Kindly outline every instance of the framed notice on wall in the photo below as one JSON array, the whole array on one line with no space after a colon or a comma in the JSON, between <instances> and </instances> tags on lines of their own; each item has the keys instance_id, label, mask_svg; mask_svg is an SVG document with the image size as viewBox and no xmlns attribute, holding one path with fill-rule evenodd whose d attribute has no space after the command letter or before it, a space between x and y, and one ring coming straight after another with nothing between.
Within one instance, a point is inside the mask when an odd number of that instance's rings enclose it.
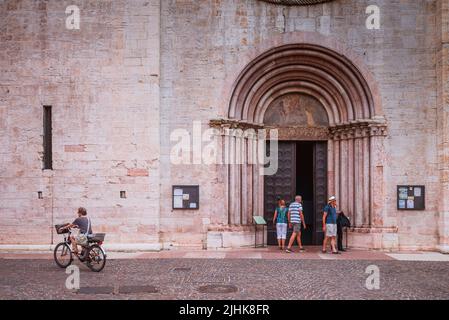
<instances>
[{"instance_id":1,"label":"framed notice on wall","mask_svg":"<svg viewBox=\"0 0 449 320\"><path fill-rule=\"evenodd\" d=\"M397 210L425 210L425 186L412 186L397 186Z\"/></svg>"},{"instance_id":2,"label":"framed notice on wall","mask_svg":"<svg viewBox=\"0 0 449 320\"><path fill-rule=\"evenodd\" d=\"M172 208L175 209L191 210L195 210L199 209L199 185L174 185L172 191Z\"/></svg>"}]
</instances>

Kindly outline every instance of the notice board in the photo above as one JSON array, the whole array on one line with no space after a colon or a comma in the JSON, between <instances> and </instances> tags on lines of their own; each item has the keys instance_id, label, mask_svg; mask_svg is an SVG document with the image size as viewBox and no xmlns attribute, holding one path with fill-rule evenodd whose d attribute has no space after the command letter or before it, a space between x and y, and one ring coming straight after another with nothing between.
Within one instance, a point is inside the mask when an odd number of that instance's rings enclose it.
<instances>
[{"instance_id":1,"label":"notice board","mask_svg":"<svg viewBox=\"0 0 449 320\"><path fill-rule=\"evenodd\" d=\"M172 209L195 210L199 209L199 185L173 185L172 192Z\"/></svg>"},{"instance_id":2,"label":"notice board","mask_svg":"<svg viewBox=\"0 0 449 320\"><path fill-rule=\"evenodd\" d=\"M425 210L425 186L419 185L403 185L401 186L397 186L397 210Z\"/></svg>"}]
</instances>

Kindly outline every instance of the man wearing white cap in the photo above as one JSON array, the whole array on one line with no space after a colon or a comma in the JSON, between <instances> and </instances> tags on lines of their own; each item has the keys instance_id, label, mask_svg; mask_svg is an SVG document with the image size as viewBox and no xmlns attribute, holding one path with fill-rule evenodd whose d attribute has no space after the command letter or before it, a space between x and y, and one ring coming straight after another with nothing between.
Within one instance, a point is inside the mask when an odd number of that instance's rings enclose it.
<instances>
[{"instance_id":1,"label":"man wearing white cap","mask_svg":"<svg viewBox=\"0 0 449 320\"><path fill-rule=\"evenodd\" d=\"M337 224L337 213L336 208L337 204L335 196L330 196L328 203L323 210L323 231L325 235L323 243L322 253L327 253L327 244L329 238L331 241L331 248L333 254L339 254L336 248Z\"/></svg>"}]
</instances>

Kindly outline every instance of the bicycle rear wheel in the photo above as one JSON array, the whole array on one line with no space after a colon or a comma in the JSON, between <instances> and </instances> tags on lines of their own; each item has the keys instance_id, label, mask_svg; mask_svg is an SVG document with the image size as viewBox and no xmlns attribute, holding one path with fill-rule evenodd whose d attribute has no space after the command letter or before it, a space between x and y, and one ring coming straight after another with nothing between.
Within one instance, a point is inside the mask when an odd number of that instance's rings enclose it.
<instances>
[{"instance_id":1,"label":"bicycle rear wheel","mask_svg":"<svg viewBox=\"0 0 449 320\"><path fill-rule=\"evenodd\" d=\"M68 244L64 242L60 242L55 248L54 253L54 259L57 265L62 268L66 268L72 263L73 259L72 253Z\"/></svg>"},{"instance_id":2,"label":"bicycle rear wheel","mask_svg":"<svg viewBox=\"0 0 449 320\"><path fill-rule=\"evenodd\" d=\"M106 261L106 256L103 250L99 245L95 244L91 246L90 246L88 250L86 261L86 265L87 265L89 269L95 272L100 272L104 268Z\"/></svg>"}]
</instances>

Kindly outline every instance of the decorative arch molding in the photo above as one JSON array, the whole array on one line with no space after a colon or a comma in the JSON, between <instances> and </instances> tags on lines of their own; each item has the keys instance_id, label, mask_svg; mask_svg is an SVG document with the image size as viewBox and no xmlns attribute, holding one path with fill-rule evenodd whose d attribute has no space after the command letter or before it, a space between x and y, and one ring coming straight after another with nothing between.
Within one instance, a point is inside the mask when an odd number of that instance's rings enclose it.
<instances>
[{"instance_id":1,"label":"decorative arch molding","mask_svg":"<svg viewBox=\"0 0 449 320\"><path fill-rule=\"evenodd\" d=\"M259 56L244 68L237 80L231 95L227 117L251 123L261 123L264 111L263 103L267 96L277 95L279 90L284 90L288 88L307 88L312 89L311 93L317 100L327 101L326 105L329 109L328 115L332 125L347 123L358 120L375 119L381 120L382 109L378 101L374 99L368 84L356 66L344 56L328 48L311 44L290 44L274 48Z\"/></svg>"},{"instance_id":2,"label":"decorative arch molding","mask_svg":"<svg viewBox=\"0 0 449 320\"><path fill-rule=\"evenodd\" d=\"M328 140L328 193L337 195L342 210L350 216L356 229L368 232L384 228L385 213L384 206L385 199L384 174L385 155L384 139L387 134L387 126L383 113L378 87L371 74L354 53L330 38L314 33L294 33L278 36L261 46L263 48L272 44L265 52L251 51L241 59L247 63L241 69L232 85L225 88L227 105L224 113L225 119L211 121L212 126L221 128L222 143L232 149L237 146L259 153L252 137L239 137L227 134L225 128L269 128L263 122L265 111L276 98L289 93L298 93L310 95L321 103L329 118L329 128L316 128L317 140ZM263 177L258 174L260 166L243 163L239 165L228 165L226 175L228 183L227 198L228 225L251 225L253 214L263 214ZM305 140L313 140L313 129L304 127L299 124L297 128L283 128L287 135L291 133L290 140L300 140L302 133ZM237 154L237 150L231 150L231 154Z\"/></svg>"}]
</instances>

